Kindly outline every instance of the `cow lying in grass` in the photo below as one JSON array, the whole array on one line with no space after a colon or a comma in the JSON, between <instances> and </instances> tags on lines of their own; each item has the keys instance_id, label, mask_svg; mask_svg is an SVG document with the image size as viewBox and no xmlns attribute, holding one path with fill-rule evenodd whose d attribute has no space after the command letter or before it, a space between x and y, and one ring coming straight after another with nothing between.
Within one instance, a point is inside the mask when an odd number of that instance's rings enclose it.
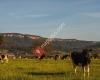
<instances>
[{"instance_id":1,"label":"cow lying in grass","mask_svg":"<svg viewBox=\"0 0 100 80\"><path fill-rule=\"evenodd\" d=\"M0 60L3 64L3 62L8 63L8 55L1 54L0 56Z\"/></svg>"},{"instance_id":2,"label":"cow lying in grass","mask_svg":"<svg viewBox=\"0 0 100 80\"><path fill-rule=\"evenodd\" d=\"M81 66L83 68L84 76L87 68L88 75L89 73L89 66L91 62L91 61L90 57L91 59L90 54L90 50L86 49L85 49L81 52L76 52L76 51L71 53L71 57L73 64L73 65L75 69L75 74L77 71L77 66Z\"/></svg>"}]
</instances>

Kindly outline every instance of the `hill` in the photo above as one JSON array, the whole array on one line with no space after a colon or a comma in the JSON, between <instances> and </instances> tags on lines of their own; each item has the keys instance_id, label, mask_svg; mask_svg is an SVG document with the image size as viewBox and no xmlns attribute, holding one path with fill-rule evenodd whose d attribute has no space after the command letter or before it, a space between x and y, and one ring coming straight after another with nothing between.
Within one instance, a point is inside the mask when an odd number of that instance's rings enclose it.
<instances>
[{"instance_id":1,"label":"hill","mask_svg":"<svg viewBox=\"0 0 100 80\"><path fill-rule=\"evenodd\" d=\"M5 49L9 51L17 54L20 53L20 54L23 53L21 54L30 53L31 55L32 51L32 47L34 47L38 45L38 46L42 44L47 38L46 38L39 36L26 34L14 33L1 33L1 34L3 37L3 42L1 46L1 49ZM52 50L60 51L66 52L67 51L71 49L71 50L76 49L81 49L87 47L100 47L100 42L92 41L88 41L73 39L62 39L56 38L51 42L52 46L51 44L48 49L50 49L49 52L51 49L49 48L52 48Z\"/></svg>"}]
</instances>

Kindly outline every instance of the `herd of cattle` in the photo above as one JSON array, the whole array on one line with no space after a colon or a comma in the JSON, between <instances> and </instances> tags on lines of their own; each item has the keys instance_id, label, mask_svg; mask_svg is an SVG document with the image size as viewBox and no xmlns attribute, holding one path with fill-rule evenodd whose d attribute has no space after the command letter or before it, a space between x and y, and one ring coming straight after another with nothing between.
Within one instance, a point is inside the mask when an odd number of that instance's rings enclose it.
<instances>
[{"instance_id":1,"label":"herd of cattle","mask_svg":"<svg viewBox=\"0 0 100 80\"><path fill-rule=\"evenodd\" d=\"M89 73L89 66L91 62L91 55L90 54L92 50L84 49L80 52L76 51L71 52L71 54L69 55L64 55L62 56L56 55L52 58L55 60L57 60L59 58L63 60L63 59L70 58L72 60L73 66L75 70L75 74L77 71L77 66L81 66L83 69L84 74L86 71ZM6 55L3 54L0 54L0 61L3 63L4 62L8 63L8 55L4 54ZM46 55L41 55L43 56L39 57L40 60L44 58L45 56Z\"/></svg>"}]
</instances>

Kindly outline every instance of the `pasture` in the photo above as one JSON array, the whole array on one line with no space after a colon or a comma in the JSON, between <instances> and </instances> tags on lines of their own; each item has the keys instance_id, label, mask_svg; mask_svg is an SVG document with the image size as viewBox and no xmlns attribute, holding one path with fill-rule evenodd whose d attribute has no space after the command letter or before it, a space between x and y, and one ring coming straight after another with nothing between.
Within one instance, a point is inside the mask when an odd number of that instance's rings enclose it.
<instances>
[{"instance_id":1,"label":"pasture","mask_svg":"<svg viewBox=\"0 0 100 80\"><path fill-rule=\"evenodd\" d=\"M33 59L19 59L15 60L9 60L9 62L7 63L0 63L0 80L100 80L100 60L92 60L92 62L90 66L90 75L88 78L87 74L84 78L83 74L82 70L83 69L79 68L77 74L74 74L74 70L72 64L70 60L55 60L57 61L50 59L45 59L41 60Z\"/></svg>"}]
</instances>

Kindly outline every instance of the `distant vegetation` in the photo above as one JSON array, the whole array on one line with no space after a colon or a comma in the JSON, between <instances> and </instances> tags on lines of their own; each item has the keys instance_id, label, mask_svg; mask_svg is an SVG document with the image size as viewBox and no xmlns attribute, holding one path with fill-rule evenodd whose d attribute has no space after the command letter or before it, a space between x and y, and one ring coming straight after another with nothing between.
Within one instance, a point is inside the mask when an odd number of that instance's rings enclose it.
<instances>
[{"instance_id":1,"label":"distant vegetation","mask_svg":"<svg viewBox=\"0 0 100 80\"><path fill-rule=\"evenodd\" d=\"M0 46L3 42L3 35L0 35Z\"/></svg>"}]
</instances>

